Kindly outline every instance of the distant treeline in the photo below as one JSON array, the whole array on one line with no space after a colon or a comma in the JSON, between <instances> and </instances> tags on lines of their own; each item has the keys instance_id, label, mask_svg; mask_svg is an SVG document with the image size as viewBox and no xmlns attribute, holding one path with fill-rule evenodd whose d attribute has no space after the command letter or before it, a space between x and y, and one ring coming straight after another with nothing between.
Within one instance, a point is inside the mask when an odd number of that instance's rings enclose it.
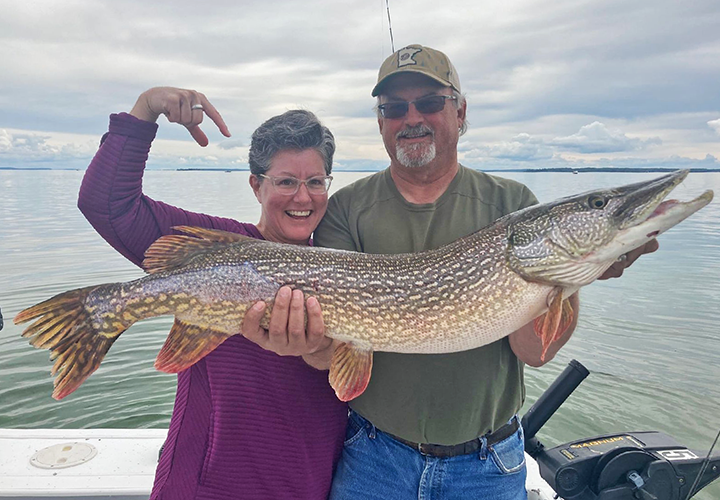
<instances>
[{"instance_id":1,"label":"distant treeline","mask_svg":"<svg viewBox=\"0 0 720 500\"><path fill-rule=\"evenodd\" d=\"M589 173L605 172L612 173L624 172L631 173L674 172L682 168L660 167L582 167L578 168L562 167L551 167L549 168L524 168L520 169L514 168L481 169L486 172L540 172ZM148 170L165 171L198 171L221 172L236 172L249 171L249 168L151 168ZM76 171L85 169L71 168L29 167L6 167L0 166L0 170L74 170ZM720 168L707 168L691 167L686 169L693 173L703 173L720 172ZM376 172L380 170L364 169L348 169L336 168L334 172Z\"/></svg>"}]
</instances>

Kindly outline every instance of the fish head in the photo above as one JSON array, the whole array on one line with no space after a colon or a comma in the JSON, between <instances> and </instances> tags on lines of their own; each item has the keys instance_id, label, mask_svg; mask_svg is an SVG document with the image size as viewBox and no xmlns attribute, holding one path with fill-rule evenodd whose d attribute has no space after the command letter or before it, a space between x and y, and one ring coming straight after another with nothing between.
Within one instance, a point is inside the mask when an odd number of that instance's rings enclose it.
<instances>
[{"instance_id":1,"label":"fish head","mask_svg":"<svg viewBox=\"0 0 720 500\"><path fill-rule=\"evenodd\" d=\"M622 255L645 244L705 206L713 199L713 192L709 190L691 201L664 200L668 194L684 180L689 171L682 170L654 179L609 189L597 190L565 198L546 204L532 206L507 216L507 257L509 266L526 280L555 286L579 287L590 283L599 277Z\"/></svg>"}]
</instances>

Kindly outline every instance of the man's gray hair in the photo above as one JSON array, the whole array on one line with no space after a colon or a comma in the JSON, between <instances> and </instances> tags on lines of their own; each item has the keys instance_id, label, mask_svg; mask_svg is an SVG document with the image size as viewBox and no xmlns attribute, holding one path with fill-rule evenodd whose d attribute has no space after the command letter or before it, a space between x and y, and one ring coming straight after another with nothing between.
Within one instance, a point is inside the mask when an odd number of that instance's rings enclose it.
<instances>
[{"instance_id":1,"label":"man's gray hair","mask_svg":"<svg viewBox=\"0 0 720 500\"><path fill-rule=\"evenodd\" d=\"M466 100L465 96L452 88L451 93L456 99L452 101L458 110ZM381 95L376 96L376 104L373 109L375 112L378 118L382 118L379 107L381 103ZM461 136L466 133L469 123L466 117L459 129L459 135Z\"/></svg>"},{"instance_id":2,"label":"man's gray hair","mask_svg":"<svg viewBox=\"0 0 720 500\"><path fill-rule=\"evenodd\" d=\"M324 126L313 113L305 110L290 110L280 115L274 116L266 121L256 129L252 136L248 159L251 173L255 175L265 174L269 170L273 156L277 153L285 150L300 151L308 149L315 149L323 159L326 176L331 173L335 144L334 137L328 128Z\"/></svg>"}]
</instances>

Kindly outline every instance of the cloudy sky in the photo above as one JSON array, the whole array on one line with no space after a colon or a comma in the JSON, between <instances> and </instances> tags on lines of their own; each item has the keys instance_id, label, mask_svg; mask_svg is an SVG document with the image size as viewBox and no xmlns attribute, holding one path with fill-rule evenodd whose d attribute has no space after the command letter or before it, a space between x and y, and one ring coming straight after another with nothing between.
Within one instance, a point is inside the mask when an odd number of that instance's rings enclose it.
<instances>
[{"instance_id":1,"label":"cloudy sky","mask_svg":"<svg viewBox=\"0 0 720 500\"><path fill-rule=\"evenodd\" d=\"M160 119L160 130L151 157L152 168L188 167L244 168L250 134L265 118L297 106L314 111L335 133L338 143L336 168L382 168L387 164L369 97L381 62L391 51L385 0L230 0L200 2L153 0L0 0L0 166L84 168L96 149L111 112L129 111L142 90L166 84L203 91L222 113L234 137L226 140L206 122L211 145L204 149L196 145L183 128ZM552 2L536 0L389 0L395 48L416 42L442 50L455 62L468 103L470 127L460 144L462 163L477 168L530 168L554 166L607 166L720 167L720 2L716 0L556 0Z\"/></svg>"}]
</instances>

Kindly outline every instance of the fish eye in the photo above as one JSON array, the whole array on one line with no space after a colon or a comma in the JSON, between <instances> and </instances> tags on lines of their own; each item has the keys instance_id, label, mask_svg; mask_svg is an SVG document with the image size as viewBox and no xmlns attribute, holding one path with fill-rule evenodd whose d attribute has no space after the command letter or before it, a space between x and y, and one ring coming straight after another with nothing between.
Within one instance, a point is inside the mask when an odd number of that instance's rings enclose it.
<instances>
[{"instance_id":1,"label":"fish eye","mask_svg":"<svg viewBox=\"0 0 720 500\"><path fill-rule=\"evenodd\" d=\"M589 198L588 202L590 207L593 208L597 209L601 209L605 207L607 203L607 201L604 197L594 195Z\"/></svg>"}]
</instances>

